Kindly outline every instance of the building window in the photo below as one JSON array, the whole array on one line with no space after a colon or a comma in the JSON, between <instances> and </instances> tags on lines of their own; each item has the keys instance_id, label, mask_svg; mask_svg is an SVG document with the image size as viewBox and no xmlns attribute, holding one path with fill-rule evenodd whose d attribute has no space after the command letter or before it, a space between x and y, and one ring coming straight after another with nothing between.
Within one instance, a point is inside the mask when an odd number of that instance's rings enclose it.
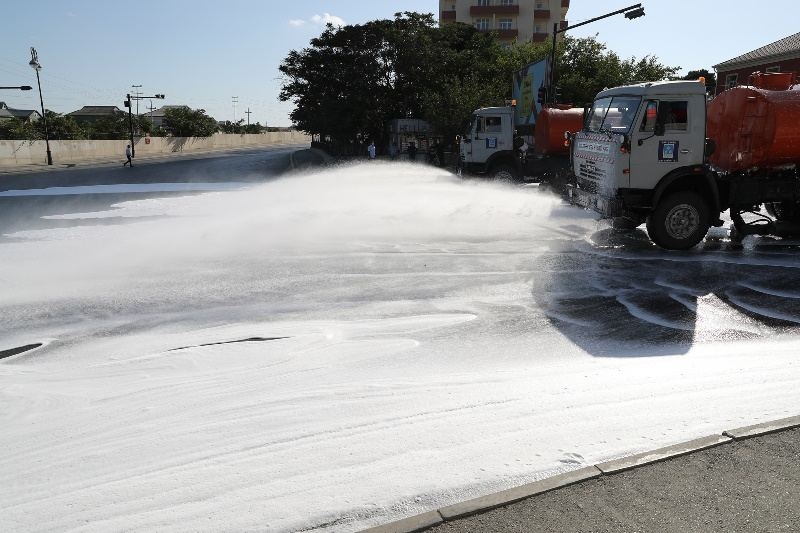
<instances>
[{"instance_id":1,"label":"building window","mask_svg":"<svg viewBox=\"0 0 800 533\"><path fill-rule=\"evenodd\" d=\"M738 78L738 74L730 74L726 76L726 89L728 89L736 86L737 84Z\"/></svg>"},{"instance_id":2,"label":"building window","mask_svg":"<svg viewBox=\"0 0 800 533\"><path fill-rule=\"evenodd\" d=\"M478 6L489 6L490 4L490 0L476 0L475 5Z\"/></svg>"},{"instance_id":3,"label":"building window","mask_svg":"<svg viewBox=\"0 0 800 533\"><path fill-rule=\"evenodd\" d=\"M770 66L772 67L768 67L765 69L767 73L780 73L781 71L781 67L779 66Z\"/></svg>"},{"instance_id":4,"label":"building window","mask_svg":"<svg viewBox=\"0 0 800 533\"><path fill-rule=\"evenodd\" d=\"M511 30L512 28L512 19L508 18L502 18L504 19L499 19L498 27L502 30Z\"/></svg>"},{"instance_id":5,"label":"building window","mask_svg":"<svg viewBox=\"0 0 800 533\"><path fill-rule=\"evenodd\" d=\"M486 18L475 19L474 26L475 28L481 31L488 31L489 29L489 20L490 19Z\"/></svg>"},{"instance_id":6,"label":"building window","mask_svg":"<svg viewBox=\"0 0 800 533\"><path fill-rule=\"evenodd\" d=\"M540 10L549 8L546 1L542 0L537 0L535 3L535 9Z\"/></svg>"},{"instance_id":7,"label":"building window","mask_svg":"<svg viewBox=\"0 0 800 533\"><path fill-rule=\"evenodd\" d=\"M540 34L543 33L547 33L547 31L544 25L540 23L538 23L534 25L534 33Z\"/></svg>"},{"instance_id":8,"label":"building window","mask_svg":"<svg viewBox=\"0 0 800 533\"><path fill-rule=\"evenodd\" d=\"M500 0L499 4L503 6L507 6L514 5L515 0Z\"/></svg>"}]
</instances>

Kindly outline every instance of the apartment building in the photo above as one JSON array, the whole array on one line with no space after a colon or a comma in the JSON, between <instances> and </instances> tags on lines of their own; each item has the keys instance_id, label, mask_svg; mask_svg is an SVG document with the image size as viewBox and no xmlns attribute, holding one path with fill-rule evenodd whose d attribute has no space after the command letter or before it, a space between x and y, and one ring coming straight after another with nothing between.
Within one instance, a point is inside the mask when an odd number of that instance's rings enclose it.
<instances>
[{"instance_id":1,"label":"apartment building","mask_svg":"<svg viewBox=\"0 0 800 533\"><path fill-rule=\"evenodd\" d=\"M495 31L502 41L508 43L541 42L552 36L552 29L556 23L565 23L570 0L439 0L440 23L457 22L470 24L483 31Z\"/></svg>"}]
</instances>

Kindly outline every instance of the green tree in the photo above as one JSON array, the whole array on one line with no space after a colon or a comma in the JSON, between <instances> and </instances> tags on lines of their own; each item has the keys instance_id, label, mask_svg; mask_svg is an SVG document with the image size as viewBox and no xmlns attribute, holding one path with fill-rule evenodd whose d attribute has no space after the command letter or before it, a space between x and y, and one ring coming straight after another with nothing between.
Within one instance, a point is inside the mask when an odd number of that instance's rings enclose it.
<instances>
[{"instance_id":1,"label":"green tree","mask_svg":"<svg viewBox=\"0 0 800 533\"><path fill-rule=\"evenodd\" d=\"M596 94L605 88L640 82L665 80L671 78L681 68L662 65L655 56L648 55L638 59L634 57L623 60L616 53L607 50L606 44L597 41L595 37L583 38L574 38L567 36L559 44L556 71L556 86L560 89L561 95L560 101L581 104L593 101Z\"/></svg>"},{"instance_id":2,"label":"green tree","mask_svg":"<svg viewBox=\"0 0 800 533\"><path fill-rule=\"evenodd\" d=\"M251 134L259 134L264 132L267 129L258 122L254 124L249 124L244 126L244 133Z\"/></svg>"},{"instance_id":3,"label":"green tree","mask_svg":"<svg viewBox=\"0 0 800 533\"><path fill-rule=\"evenodd\" d=\"M39 133L34 124L35 123L25 122L17 118L10 118L8 119L0 120L0 139L15 140L29 140L44 139L43 135L40 137Z\"/></svg>"},{"instance_id":4,"label":"green tree","mask_svg":"<svg viewBox=\"0 0 800 533\"><path fill-rule=\"evenodd\" d=\"M102 117L93 122L87 124L88 137L95 139L125 139L130 137L130 127L128 114L121 111L115 111L113 114Z\"/></svg>"},{"instance_id":5,"label":"green tree","mask_svg":"<svg viewBox=\"0 0 800 533\"><path fill-rule=\"evenodd\" d=\"M50 111L46 111L47 119L48 136L52 139L67 139L82 140L87 138L86 131L73 117L66 115L60 115ZM44 124L41 120L36 122L36 127L43 136L44 128Z\"/></svg>"},{"instance_id":6,"label":"green tree","mask_svg":"<svg viewBox=\"0 0 800 533\"><path fill-rule=\"evenodd\" d=\"M717 86L716 74L705 69L691 70L681 79L688 80L696 80L701 77L705 78L705 82L707 93L714 95L716 92L716 84Z\"/></svg>"},{"instance_id":7,"label":"green tree","mask_svg":"<svg viewBox=\"0 0 800 533\"><path fill-rule=\"evenodd\" d=\"M171 136L194 137L207 137L214 134L218 129L217 122L202 109L193 110L186 106L168 108L165 112L164 123L164 128Z\"/></svg>"},{"instance_id":8,"label":"green tree","mask_svg":"<svg viewBox=\"0 0 800 533\"><path fill-rule=\"evenodd\" d=\"M432 14L396 13L393 20L378 20L359 25L336 27L330 25L303 50L290 52L279 67L284 79L279 99L295 103L291 119L300 130L351 145L368 139L383 140L388 121L397 118L424 118L446 137L459 133L475 108L503 104L511 95L513 73L527 64L548 57L551 49L547 43L503 47L492 32L480 32L470 25L450 23L437 27ZM662 65L652 56L623 60L593 38L575 39L567 37L558 45L558 81L562 101L587 103L603 88L639 81L654 81L672 76L679 69Z\"/></svg>"},{"instance_id":9,"label":"green tree","mask_svg":"<svg viewBox=\"0 0 800 533\"><path fill-rule=\"evenodd\" d=\"M240 134L245 133L244 119L241 119L235 122L227 121L227 120L219 124L219 129L222 133L231 134Z\"/></svg>"}]
</instances>

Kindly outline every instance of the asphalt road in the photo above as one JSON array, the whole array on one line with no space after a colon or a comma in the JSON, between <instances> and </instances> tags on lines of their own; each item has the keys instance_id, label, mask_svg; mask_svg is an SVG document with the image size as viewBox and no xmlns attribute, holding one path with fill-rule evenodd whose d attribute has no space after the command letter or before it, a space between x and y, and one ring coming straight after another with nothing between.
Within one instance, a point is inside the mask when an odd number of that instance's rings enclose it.
<instances>
[{"instance_id":1,"label":"asphalt road","mask_svg":"<svg viewBox=\"0 0 800 533\"><path fill-rule=\"evenodd\" d=\"M280 147L276 148L174 156L137 161L133 168L123 167L121 163L103 162L66 169L56 168L40 171L4 169L0 176L0 234L26 229L43 229L74 224L72 221L42 218L53 215L104 210L119 202L149 198L191 194L218 187L223 188L233 183L255 183L276 179L290 167L290 156L299 147ZM95 220L93 223L119 223L118 219Z\"/></svg>"},{"instance_id":2,"label":"asphalt road","mask_svg":"<svg viewBox=\"0 0 800 533\"><path fill-rule=\"evenodd\" d=\"M649 532L672 533L701 532L795 532L800 530L800 428L739 441L615 474L603 476L532 497L523 501L427 529L431 533L486 532L562 533L569 532Z\"/></svg>"}]
</instances>

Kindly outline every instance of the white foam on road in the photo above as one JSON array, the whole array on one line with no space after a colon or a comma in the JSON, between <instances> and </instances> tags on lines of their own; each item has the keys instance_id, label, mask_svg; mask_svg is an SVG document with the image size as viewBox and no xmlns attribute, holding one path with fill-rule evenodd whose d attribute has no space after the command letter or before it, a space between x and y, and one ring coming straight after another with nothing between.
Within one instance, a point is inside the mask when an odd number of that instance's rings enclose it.
<instances>
[{"instance_id":1,"label":"white foam on road","mask_svg":"<svg viewBox=\"0 0 800 533\"><path fill-rule=\"evenodd\" d=\"M752 423L797 414L800 366L796 336L774 335L751 341L697 343L689 347L627 345L613 358L592 353L591 317L564 317L583 332L578 338L549 318L531 292L581 252L595 225L592 217L534 189L460 181L443 172L418 166L375 164L297 176L247 190L119 204L118 210L164 217L132 224L51 229L16 233L15 242L0 244L1 284L0 350L48 339L44 348L0 361L0 524L4 530L159 531L199 530L354 531L572 469ZM702 296L694 303L682 294L678 299L698 314L697 324L722 320L717 299Z\"/></svg>"}]
</instances>

